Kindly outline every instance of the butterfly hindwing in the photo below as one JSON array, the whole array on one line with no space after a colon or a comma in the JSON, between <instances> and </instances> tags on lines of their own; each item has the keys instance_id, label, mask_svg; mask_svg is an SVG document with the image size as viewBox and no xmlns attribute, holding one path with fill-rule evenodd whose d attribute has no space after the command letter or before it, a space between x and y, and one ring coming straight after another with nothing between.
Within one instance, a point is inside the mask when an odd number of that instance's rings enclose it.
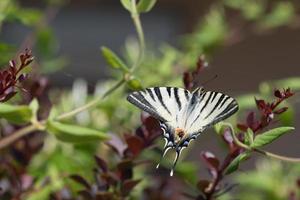
<instances>
[{"instance_id":1,"label":"butterfly hindwing","mask_svg":"<svg viewBox=\"0 0 300 200\"><path fill-rule=\"evenodd\" d=\"M178 114L187 104L191 95L189 91L179 88L171 87L155 87L151 88L148 88L144 90L138 91L132 93L127 97L128 101L135 105L141 109L147 112L158 119L163 122L169 122L175 120Z\"/></svg>"}]
</instances>

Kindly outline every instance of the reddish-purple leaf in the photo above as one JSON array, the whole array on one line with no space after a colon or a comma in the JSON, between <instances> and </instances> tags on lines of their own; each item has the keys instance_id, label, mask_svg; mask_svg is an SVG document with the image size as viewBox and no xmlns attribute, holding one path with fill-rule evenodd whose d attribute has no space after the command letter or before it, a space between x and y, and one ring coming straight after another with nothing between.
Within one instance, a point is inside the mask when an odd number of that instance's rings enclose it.
<instances>
[{"instance_id":1,"label":"reddish-purple leaf","mask_svg":"<svg viewBox=\"0 0 300 200\"><path fill-rule=\"evenodd\" d=\"M98 192L97 192L95 196L95 200L115 200L115 196L113 192L100 191Z\"/></svg>"},{"instance_id":2,"label":"reddish-purple leaf","mask_svg":"<svg viewBox=\"0 0 300 200\"><path fill-rule=\"evenodd\" d=\"M122 197L123 196L127 196L131 191L141 180L125 180L122 185L121 188Z\"/></svg>"},{"instance_id":3,"label":"reddish-purple leaf","mask_svg":"<svg viewBox=\"0 0 300 200\"><path fill-rule=\"evenodd\" d=\"M117 165L118 173L119 176L122 181L129 179L131 179L133 175L133 163L131 159L125 159L127 160L123 160Z\"/></svg>"},{"instance_id":4,"label":"reddish-purple leaf","mask_svg":"<svg viewBox=\"0 0 300 200\"><path fill-rule=\"evenodd\" d=\"M276 114L280 114L288 110L288 107L284 107L279 109L273 112Z\"/></svg>"},{"instance_id":5,"label":"reddish-purple leaf","mask_svg":"<svg viewBox=\"0 0 300 200\"><path fill-rule=\"evenodd\" d=\"M128 146L128 148L131 152L133 155L134 156L140 155L139 154L143 149L144 145L143 141L140 137L126 134L125 136L125 140Z\"/></svg>"},{"instance_id":6,"label":"reddish-purple leaf","mask_svg":"<svg viewBox=\"0 0 300 200\"><path fill-rule=\"evenodd\" d=\"M111 134L110 139L110 140L105 143L113 149L111 150L113 150L117 153L118 153L119 156L123 156L123 154L125 150L126 148L127 150L127 145L125 144L124 143L116 134Z\"/></svg>"},{"instance_id":7,"label":"reddish-purple leaf","mask_svg":"<svg viewBox=\"0 0 300 200\"><path fill-rule=\"evenodd\" d=\"M82 185L87 189L91 189L91 187L87 180L85 180L82 176L78 175L71 175L70 178L78 183Z\"/></svg>"},{"instance_id":8,"label":"reddish-purple leaf","mask_svg":"<svg viewBox=\"0 0 300 200\"><path fill-rule=\"evenodd\" d=\"M107 172L108 171L108 167L106 162L100 157L96 155L94 157L98 166L100 167L103 172Z\"/></svg>"},{"instance_id":9,"label":"reddish-purple leaf","mask_svg":"<svg viewBox=\"0 0 300 200\"><path fill-rule=\"evenodd\" d=\"M244 124L237 124L237 128L244 132L246 132L248 128L248 126Z\"/></svg>"},{"instance_id":10,"label":"reddish-purple leaf","mask_svg":"<svg viewBox=\"0 0 300 200\"><path fill-rule=\"evenodd\" d=\"M275 90L274 92L274 96L278 98L281 98L285 95L279 90Z\"/></svg>"},{"instance_id":11,"label":"reddish-purple leaf","mask_svg":"<svg viewBox=\"0 0 300 200\"><path fill-rule=\"evenodd\" d=\"M199 182L198 180L197 186L198 190L204 193L206 193L209 188L210 184L211 183L207 180L200 180Z\"/></svg>"},{"instance_id":12,"label":"reddish-purple leaf","mask_svg":"<svg viewBox=\"0 0 300 200\"><path fill-rule=\"evenodd\" d=\"M204 152L202 152L201 155L202 157L206 162L209 166L210 169L214 169L216 171L218 170L220 162L219 161L214 155L213 153L206 151Z\"/></svg>"}]
</instances>

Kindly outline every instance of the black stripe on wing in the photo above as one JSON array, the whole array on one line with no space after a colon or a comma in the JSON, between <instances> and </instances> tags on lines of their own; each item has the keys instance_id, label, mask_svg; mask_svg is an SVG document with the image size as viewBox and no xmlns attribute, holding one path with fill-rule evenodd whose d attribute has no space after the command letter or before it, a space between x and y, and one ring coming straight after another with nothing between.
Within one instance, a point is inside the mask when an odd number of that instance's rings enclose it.
<instances>
[{"instance_id":1,"label":"black stripe on wing","mask_svg":"<svg viewBox=\"0 0 300 200\"><path fill-rule=\"evenodd\" d=\"M213 98L207 107L207 113L205 117L204 115L204 120L209 119L207 118L212 118L210 124L209 122L208 126L216 124L216 123L225 119L229 117L238 111L238 105L235 99L221 93L215 92L211 92L211 94L214 93L213 96Z\"/></svg>"},{"instance_id":2,"label":"black stripe on wing","mask_svg":"<svg viewBox=\"0 0 300 200\"><path fill-rule=\"evenodd\" d=\"M166 121L166 119L165 119L160 115L159 114L154 106L147 100L146 99L144 95L145 93L145 91L143 91L144 93L143 95L142 91L136 91L138 92L134 92L129 95L128 95L127 99L128 101L146 112L147 112L154 117L162 121ZM150 97L152 98L153 96L153 101L155 101L153 94L152 93L148 95L152 96Z\"/></svg>"}]
</instances>

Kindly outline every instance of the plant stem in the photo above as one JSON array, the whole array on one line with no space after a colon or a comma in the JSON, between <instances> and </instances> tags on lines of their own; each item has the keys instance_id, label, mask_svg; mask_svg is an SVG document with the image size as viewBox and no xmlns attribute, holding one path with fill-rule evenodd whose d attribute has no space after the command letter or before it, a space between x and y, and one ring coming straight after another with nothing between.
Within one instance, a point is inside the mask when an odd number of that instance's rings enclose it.
<instances>
[{"instance_id":1,"label":"plant stem","mask_svg":"<svg viewBox=\"0 0 300 200\"><path fill-rule=\"evenodd\" d=\"M257 152L266 156L280 160L288 162L300 162L300 158L295 158L283 156L269 152L254 148L253 151Z\"/></svg>"},{"instance_id":2,"label":"plant stem","mask_svg":"<svg viewBox=\"0 0 300 200\"><path fill-rule=\"evenodd\" d=\"M0 149L4 148L12 143L18 139L34 131L38 130L38 127L32 124L32 125L27 126L21 129L20 129L14 133L0 140Z\"/></svg>"},{"instance_id":3,"label":"plant stem","mask_svg":"<svg viewBox=\"0 0 300 200\"><path fill-rule=\"evenodd\" d=\"M121 85L126 81L123 79L119 81L113 86L109 89L101 96L97 98L96 98L88 103L69 112L64 113L60 115L55 119L57 120L63 120L73 116L81 112L97 105L102 101L100 100L102 100L113 92L121 86Z\"/></svg>"},{"instance_id":4,"label":"plant stem","mask_svg":"<svg viewBox=\"0 0 300 200\"><path fill-rule=\"evenodd\" d=\"M141 63L142 59L143 60L145 48L145 43L144 34L140 19L139 14L137 10L136 4L136 0L131 0L131 16L135 26L137 33L139 41L139 53L138 58L135 62L132 68L131 67L131 72L134 72Z\"/></svg>"},{"instance_id":5,"label":"plant stem","mask_svg":"<svg viewBox=\"0 0 300 200\"><path fill-rule=\"evenodd\" d=\"M277 159L282 161L291 162L300 162L300 158L295 158L284 156L283 156L269 152L255 148L253 148L239 141L234 132L234 130L231 124L229 123L223 122L222 124L226 126L230 127L233 139L236 144L241 147L248 150L254 151L266 156Z\"/></svg>"},{"instance_id":6,"label":"plant stem","mask_svg":"<svg viewBox=\"0 0 300 200\"><path fill-rule=\"evenodd\" d=\"M42 128L46 121L44 120L42 121L37 121L37 122L22 128L8 136L0 140L0 149L2 149L8 146L18 139L24 136L29 134L34 131L38 130L42 130L44 128ZM83 106L69 112L61 114L61 115L56 118L56 120L62 120L73 116L85 110L97 105L106 97L122 85L125 81L122 79L109 89L100 97L95 99Z\"/></svg>"}]
</instances>

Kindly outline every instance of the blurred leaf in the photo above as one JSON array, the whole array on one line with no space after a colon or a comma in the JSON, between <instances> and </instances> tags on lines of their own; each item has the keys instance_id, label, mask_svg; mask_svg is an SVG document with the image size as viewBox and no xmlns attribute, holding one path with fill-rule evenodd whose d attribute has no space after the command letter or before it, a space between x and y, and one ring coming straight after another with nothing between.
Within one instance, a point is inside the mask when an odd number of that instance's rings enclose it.
<instances>
[{"instance_id":1,"label":"blurred leaf","mask_svg":"<svg viewBox=\"0 0 300 200\"><path fill-rule=\"evenodd\" d=\"M199 182L198 180L197 186L198 190L204 193L205 193L208 188L209 188L210 182L207 180L200 180Z\"/></svg>"},{"instance_id":2,"label":"blurred leaf","mask_svg":"<svg viewBox=\"0 0 300 200\"><path fill-rule=\"evenodd\" d=\"M279 116L280 121L283 126L292 126L294 122L295 112L294 108L290 105L288 107L290 108L288 109L283 113L282 112Z\"/></svg>"},{"instance_id":3,"label":"blurred leaf","mask_svg":"<svg viewBox=\"0 0 300 200\"><path fill-rule=\"evenodd\" d=\"M234 172L238 169L240 163L245 160L249 157L249 155L246 151L245 153L243 153L239 155L232 161L231 162L229 166L225 169L224 174L226 175L230 174Z\"/></svg>"},{"instance_id":4,"label":"blurred leaf","mask_svg":"<svg viewBox=\"0 0 300 200\"><path fill-rule=\"evenodd\" d=\"M123 196L127 196L132 190L141 180L125 180L122 185L121 188L122 197Z\"/></svg>"},{"instance_id":5,"label":"blurred leaf","mask_svg":"<svg viewBox=\"0 0 300 200\"><path fill-rule=\"evenodd\" d=\"M30 102L29 106L32 111L32 113L36 115L37 112L39 108L38 100L35 98Z\"/></svg>"},{"instance_id":6,"label":"blurred leaf","mask_svg":"<svg viewBox=\"0 0 300 200\"><path fill-rule=\"evenodd\" d=\"M43 57L41 58L48 58L48 59L54 56L58 48L58 44L54 36L53 30L47 27L48 28L42 28L38 30L37 35L37 40L36 44L37 48L37 52Z\"/></svg>"},{"instance_id":7,"label":"blurred leaf","mask_svg":"<svg viewBox=\"0 0 300 200\"><path fill-rule=\"evenodd\" d=\"M256 136L252 145L250 146L254 148L261 147L272 142L273 141L284 134L292 130L294 130L294 127L281 127L273 129L272 129L261 134Z\"/></svg>"},{"instance_id":8,"label":"blurred leaf","mask_svg":"<svg viewBox=\"0 0 300 200\"><path fill-rule=\"evenodd\" d=\"M7 64L7 61L11 59L14 56L16 49L15 47L9 44L3 43L0 42L0 55L1 53L0 62L0 67L1 67Z\"/></svg>"},{"instance_id":9,"label":"blurred leaf","mask_svg":"<svg viewBox=\"0 0 300 200\"><path fill-rule=\"evenodd\" d=\"M267 96L272 92L272 88L270 84L267 82L263 82L259 84L259 90L260 94L264 95L262 96Z\"/></svg>"},{"instance_id":10,"label":"blurred leaf","mask_svg":"<svg viewBox=\"0 0 300 200\"><path fill-rule=\"evenodd\" d=\"M134 78L133 78L128 81L127 82L128 87L133 90L139 90L143 89L143 88L140 81L138 79Z\"/></svg>"},{"instance_id":11,"label":"blurred leaf","mask_svg":"<svg viewBox=\"0 0 300 200\"><path fill-rule=\"evenodd\" d=\"M253 144L254 138L254 134L251 128L248 128L245 134L246 138L247 142L248 140L248 145L249 145Z\"/></svg>"},{"instance_id":12,"label":"blurred leaf","mask_svg":"<svg viewBox=\"0 0 300 200\"><path fill-rule=\"evenodd\" d=\"M141 0L138 2L137 9L137 10L139 13L148 12L153 8L157 0Z\"/></svg>"},{"instance_id":13,"label":"blurred leaf","mask_svg":"<svg viewBox=\"0 0 300 200\"><path fill-rule=\"evenodd\" d=\"M120 0L120 1L124 8L128 10L129 11L131 11L131 0Z\"/></svg>"},{"instance_id":14,"label":"blurred leaf","mask_svg":"<svg viewBox=\"0 0 300 200\"><path fill-rule=\"evenodd\" d=\"M198 169L196 164L194 163L185 161L185 162L180 162L176 168L177 175L181 177L185 180L194 185L197 183L197 177ZM165 162L161 163L164 164L164 163Z\"/></svg>"},{"instance_id":15,"label":"blurred leaf","mask_svg":"<svg viewBox=\"0 0 300 200\"><path fill-rule=\"evenodd\" d=\"M83 186L87 189L91 189L91 185L88 183L86 179L81 176L77 175L71 175L70 178L72 179Z\"/></svg>"},{"instance_id":16,"label":"blurred leaf","mask_svg":"<svg viewBox=\"0 0 300 200\"><path fill-rule=\"evenodd\" d=\"M295 10L292 3L290 2L284 1L286 2L277 2L276 4L270 13L265 16L260 22L260 26L263 28L272 28L280 26L285 25L292 21L292 20L295 15Z\"/></svg>"},{"instance_id":17,"label":"blurred leaf","mask_svg":"<svg viewBox=\"0 0 300 200\"><path fill-rule=\"evenodd\" d=\"M28 25L37 25L40 21L42 17L42 12L36 9L31 9L25 8L27 9L21 8L18 12L18 16L20 20L21 20L23 24Z\"/></svg>"},{"instance_id":18,"label":"blurred leaf","mask_svg":"<svg viewBox=\"0 0 300 200\"><path fill-rule=\"evenodd\" d=\"M226 6L230 7L234 9L240 10L242 14L246 19L251 20L256 20L261 17L265 10L266 5L266 1L264 0L225 0L224 2Z\"/></svg>"},{"instance_id":19,"label":"blurred leaf","mask_svg":"<svg viewBox=\"0 0 300 200\"><path fill-rule=\"evenodd\" d=\"M219 161L215 156L215 155L210 152L206 151L204 152L202 152L201 155L202 157L206 162L209 166L209 168L214 168L212 169L218 170L220 162Z\"/></svg>"},{"instance_id":20,"label":"blurred leaf","mask_svg":"<svg viewBox=\"0 0 300 200\"><path fill-rule=\"evenodd\" d=\"M300 77L290 77L290 78L274 81L273 84L274 84L276 88L291 88L293 90L300 90Z\"/></svg>"},{"instance_id":21,"label":"blurred leaf","mask_svg":"<svg viewBox=\"0 0 300 200\"><path fill-rule=\"evenodd\" d=\"M108 135L100 131L75 125L65 124L59 122L49 121L48 121L46 126L46 130L53 134L60 140L66 142L76 143L87 142L99 141L103 140L108 139Z\"/></svg>"},{"instance_id":22,"label":"blurred leaf","mask_svg":"<svg viewBox=\"0 0 300 200\"><path fill-rule=\"evenodd\" d=\"M46 59L42 61L41 65L42 65L41 69L43 73L48 74L56 72L64 68L65 66L69 64L67 59L64 57L56 57L54 58Z\"/></svg>"},{"instance_id":23,"label":"blurred leaf","mask_svg":"<svg viewBox=\"0 0 300 200\"><path fill-rule=\"evenodd\" d=\"M97 164L101 169L102 171L106 173L108 171L108 167L106 162L102 158L98 156L94 156L95 159Z\"/></svg>"},{"instance_id":24,"label":"blurred leaf","mask_svg":"<svg viewBox=\"0 0 300 200\"><path fill-rule=\"evenodd\" d=\"M143 141L140 137L133 135L125 135L125 139L127 144L130 151L132 152L133 156L137 156L143 149L144 145Z\"/></svg>"},{"instance_id":25,"label":"blurred leaf","mask_svg":"<svg viewBox=\"0 0 300 200\"><path fill-rule=\"evenodd\" d=\"M256 105L254 97L259 98L260 98L260 95L254 94L245 94L247 95L243 95L239 96L236 98L239 105L240 110L243 110L255 107Z\"/></svg>"},{"instance_id":26,"label":"blurred leaf","mask_svg":"<svg viewBox=\"0 0 300 200\"><path fill-rule=\"evenodd\" d=\"M0 106L0 118L4 118L8 121L15 124L22 124L30 122L32 115L32 110L27 106L12 105L4 103L1 103Z\"/></svg>"},{"instance_id":27,"label":"blurred leaf","mask_svg":"<svg viewBox=\"0 0 300 200\"><path fill-rule=\"evenodd\" d=\"M107 63L107 64L116 69L120 69L125 72L129 72L129 70L128 68L118 56L112 51L109 48L105 47L101 47L102 54L105 59Z\"/></svg>"}]
</instances>

